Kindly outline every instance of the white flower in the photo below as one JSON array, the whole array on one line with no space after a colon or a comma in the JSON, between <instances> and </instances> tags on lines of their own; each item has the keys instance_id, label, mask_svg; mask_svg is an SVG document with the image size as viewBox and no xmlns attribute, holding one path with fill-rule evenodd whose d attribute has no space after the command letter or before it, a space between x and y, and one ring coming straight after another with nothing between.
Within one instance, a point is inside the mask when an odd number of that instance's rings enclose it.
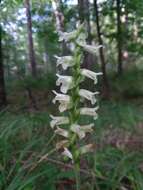
<instances>
[{"instance_id":1,"label":"white flower","mask_svg":"<svg viewBox=\"0 0 143 190\"><path fill-rule=\"evenodd\" d=\"M70 76L64 76L57 74L56 75L58 78L56 82L56 85L59 86L61 85L61 88L60 89L62 93L67 93L68 90L72 88L73 88L73 84L72 81L73 83L73 78Z\"/></svg>"},{"instance_id":2,"label":"white flower","mask_svg":"<svg viewBox=\"0 0 143 190\"><path fill-rule=\"evenodd\" d=\"M80 125L74 124L70 126L72 127L70 128L72 132L76 133L79 137L81 139L85 137L85 132L81 130Z\"/></svg>"},{"instance_id":3,"label":"white flower","mask_svg":"<svg viewBox=\"0 0 143 190\"><path fill-rule=\"evenodd\" d=\"M63 101L69 102L70 100L70 96L68 95L57 93L57 92L53 90L52 92L56 95L54 99L53 98L53 103L56 103L56 101L60 101L58 102Z\"/></svg>"},{"instance_id":4,"label":"white flower","mask_svg":"<svg viewBox=\"0 0 143 190\"><path fill-rule=\"evenodd\" d=\"M71 32L61 32L60 30L59 34L60 38L59 36L59 41L63 41L63 40L67 42L77 39L76 40L80 42L86 41L84 42L86 43L87 33L85 30L85 26L84 24L80 24L77 29L78 30L75 30Z\"/></svg>"},{"instance_id":5,"label":"white flower","mask_svg":"<svg viewBox=\"0 0 143 190\"><path fill-rule=\"evenodd\" d=\"M56 134L57 134L67 138L69 137L69 134L67 130L57 127L58 128L54 131L55 133Z\"/></svg>"},{"instance_id":6,"label":"white flower","mask_svg":"<svg viewBox=\"0 0 143 190\"><path fill-rule=\"evenodd\" d=\"M60 116L55 116L51 115L49 116L53 119L50 123L50 126L53 128L56 126L64 124L68 124L69 122L69 121L68 117Z\"/></svg>"},{"instance_id":7,"label":"white flower","mask_svg":"<svg viewBox=\"0 0 143 190\"><path fill-rule=\"evenodd\" d=\"M63 140L57 143L56 144L56 149L60 149L68 145L68 140Z\"/></svg>"},{"instance_id":8,"label":"white flower","mask_svg":"<svg viewBox=\"0 0 143 190\"><path fill-rule=\"evenodd\" d=\"M63 69L64 70L65 70L69 67L71 67L75 64L73 60L73 57L71 56L65 56L61 57L55 56L55 57L57 60L57 66L61 65Z\"/></svg>"},{"instance_id":9,"label":"white flower","mask_svg":"<svg viewBox=\"0 0 143 190\"><path fill-rule=\"evenodd\" d=\"M95 121L98 117L98 116L96 112L98 109L98 107L93 108L89 108L85 107L84 108L80 108L80 114L83 115L87 115L95 117L94 118Z\"/></svg>"},{"instance_id":10,"label":"white flower","mask_svg":"<svg viewBox=\"0 0 143 190\"><path fill-rule=\"evenodd\" d=\"M87 76L86 77L91 79L94 80L94 84L97 84L97 77L98 75L102 75L102 73L101 72L97 73L94 72L87 69L81 69L81 73L83 76Z\"/></svg>"},{"instance_id":11,"label":"white flower","mask_svg":"<svg viewBox=\"0 0 143 190\"><path fill-rule=\"evenodd\" d=\"M68 95L57 93L57 92L53 90L53 93L56 95L52 102L55 104L57 100L58 101L60 102L59 109L60 112L64 112L66 110L70 107L70 96Z\"/></svg>"},{"instance_id":12,"label":"white flower","mask_svg":"<svg viewBox=\"0 0 143 190\"><path fill-rule=\"evenodd\" d=\"M96 54L98 49L104 46L100 45L96 46L90 45L88 45L84 43L80 42L77 44L83 48L83 49L89 53L93 54L94 56Z\"/></svg>"},{"instance_id":13,"label":"white flower","mask_svg":"<svg viewBox=\"0 0 143 190\"><path fill-rule=\"evenodd\" d=\"M70 105L66 102L61 102L61 104L59 106L59 111L62 112L63 112L70 108Z\"/></svg>"},{"instance_id":14,"label":"white flower","mask_svg":"<svg viewBox=\"0 0 143 190\"><path fill-rule=\"evenodd\" d=\"M73 157L71 152L65 147L64 150L64 152L62 152L62 155L66 156L73 160Z\"/></svg>"},{"instance_id":15,"label":"white flower","mask_svg":"<svg viewBox=\"0 0 143 190\"><path fill-rule=\"evenodd\" d=\"M90 123L92 124L84 125L80 126L81 130L82 130L87 133L89 132L90 133L94 130L92 128L94 127L94 123Z\"/></svg>"},{"instance_id":16,"label":"white flower","mask_svg":"<svg viewBox=\"0 0 143 190\"><path fill-rule=\"evenodd\" d=\"M84 154L88 152L93 152L94 150L94 145L93 144L90 144L86 145L82 147L79 148L79 150L80 154Z\"/></svg>"},{"instance_id":17,"label":"white flower","mask_svg":"<svg viewBox=\"0 0 143 190\"><path fill-rule=\"evenodd\" d=\"M79 95L82 97L87 99L91 101L91 104L95 104L96 102L96 100L95 95L100 93L96 92L92 92L88 90L82 89L79 90Z\"/></svg>"},{"instance_id":18,"label":"white flower","mask_svg":"<svg viewBox=\"0 0 143 190\"><path fill-rule=\"evenodd\" d=\"M89 131L89 133L93 131L92 127L95 125L93 123L88 125L83 125L81 126L77 124L75 124L71 125L71 129L70 127L71 131L72 131L78 135L80 139L84 138L86 133L88 133Z\"/></svg>"},{"instance_id":19,"label":"white flower","mask_svg":"<svg viewBox=\"0 0 143 190\"><path fill-rule=\"evenodd\" d=\"M69 32L61 32L60 30L59 35L59 41L63 41L67 42L72 40L76 38L77 34L77 30L73 31L68 33Z\"/></svg>"},{"instance_id":20,"label":"white flower","mask_svg":"<svg viewBox=\"0 0 143 190\"><path fill-rule=\"evenodd\" d=\"M83 33L81 33L78 37L76 41L77 44L82 44L80 43L85 44L86 44L87 34Z\"/></svg>"}]
</instances>

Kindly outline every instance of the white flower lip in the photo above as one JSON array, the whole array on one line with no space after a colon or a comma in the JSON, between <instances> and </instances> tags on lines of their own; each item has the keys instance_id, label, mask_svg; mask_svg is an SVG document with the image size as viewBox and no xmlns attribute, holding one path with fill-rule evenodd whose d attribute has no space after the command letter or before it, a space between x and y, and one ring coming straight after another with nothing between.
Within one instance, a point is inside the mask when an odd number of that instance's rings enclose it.
<instances>
[{"instance_id":1,"label":"white flower lip","mask_svg":"<svg viewBox=\"0 0 143 190\"><path fill-rule=\"evenodd\" d=\"M59 32L59 39L60 43L62 41L68 42L76 38L77 34L77 30L70 32Z\"/></svg>"},{"instance_id":2,"label":"white flower lip","mask_svg":"<svg viewBox=\"0 0 143 190\"><path fill-rule=\"evenodd\" d=\"M63 153L62 151L62 155L66 156L71 159L73 160L73 157L71 152L65 147Z\"/></svg>"},{"instance_id":3,"label":"white flower lip","mask_svg":"<svg viewBox=\"0 0 143 190\"><path fill-rule=\"evenodd\" d=\"M90 133L94 130L92 128L94 127L94 123L90 123L92 124L84 125L80 126L82 130L86 132L86 133L89 132Z\"/></svg>"},{"instance_id":4,"label":"white flower lip","mask_svg":"<svg viewBox=\"0 0 143 190\"><path fill-rule=\"evenodd\" d=\"M63 69L63 70L67 70L68 67L72 67L74 64L73 57L71 56L67 56L59 57L55 55L54 57L57 59L57 66L61 65Z\"/></svg>"},{"instance_id":5,"label":"white flower lip","mask_svg":"<svg viewBox=\"0 0 143 190\"><path fill-rule=\"evenodd\" d=\"M85 132L81 130L80 125L74 124L73 124L70 129L71 129L72 132L76 133L79 137L81 139L85 137Z\"/></svg>"},{"instance_id":6,"label":"white flower lip","mask_svg":"<svg viewBox=\"0 0 143 190\"><path fill-rule=\"evenodd\" d=\"M56 95L52 102L55 104L57 100L58 102L59 100L60 105L59 106L59 111L62 112L66 111L70 106L70 96L68 95L57 93L57 92L53 90L52 92Z\"/></svg>"},{"instance_id":7,"label":"white flower lip","mask_svg":"<svg viewBox=\"0 0 143 190\"><path fill-rule=\"evenodd\" d=\"M59 34L60 38L59 36L59 41L63 41L68 42L76 39L76 40L80 42L85 41L87 37L87 33L83 32L80 31L82 30L86 31L84 30L85 26L84 24L80 24L77 29L71 32L61 32L60 30Z\"/></svg>"},{"instance_id":8,"label":"white flower lip","mask_svg":"<svg viewBox=\"0 0 143 190\"><path fill-rule=\"evenodd\" d=\"M64 76L57 74L56 75L58 78L56 82L56 85L59 86L61 85L60 89L62 93L66 94L68 90L73 88L73 82L72 84L73 80L72 76Z\"/></svg>"},{"instance_id":9,"label":"white flower lip","mask_svg":"<svg viewBox=\"0 0 143 190\"><path fill-rule=\"evenodd\" d=\"M98 114L95 112L97 111L99 107L92 108L84 107L85 108L80 108L80 114L83 115L93 116L94 118L95 121L98 117Z\"/></svg>"},{"instance_id":10,"label":"white flower lip","mask_svg":"<svg viewBox=\"0 0 143 190\"><path fill-rule=\"evenodd\" d=\"M56 127L58 128L54 131L56 135L57 134L67 138L69 137L69 135L68 131L59 127Z\"/></svg>"},{"instance_id":11,"label":"white flower lip","mask_svg":"<svg viewBox=\"0 0 143 190\"><path fill-rule=\"evenodd\" d=\"M81 33L78 37L76 41L78 45L79 44L82 43L82 44L86 44L87 34L85 34Z\"/></svg>"},{"instance_id":12,"label":"white flower lip","mask_svg":"<svg viewBox=\"0 0 143 190\"><path fill-rule=\"evenodd\" d=\"M68 103L64 101L63 100L59 106L59 111L62 112L63 112L69 109L70 107L70 103Z\"/></svg>"},{"instance_id":13,"label":"white flower lip","mask_svg":"<svg viewBox=\"0 0 143 190\"><path fill-rule=\"evenodd\" d=\"M56 95L54 99L53 98L53 103L57 103L55 102L57 101L61 102L60 101L70 102L70 96L68 95L57 93L54 89L52 92Z\"/></svg>"},{"instance_id":14,"label":"white flower lip","mask_svg":"<svg viewBox=\"0 0 143 190\"><path fill-rule=\"evenodd\" d=\"M92 79L94 82L94 84L97 84L97 77L98 75L102 75L102 73L101 72L97 73L94 72L87 69L81 69L81 74L86 77Z\"/></svg>"},{"instance_id":15,"label":"white flower lip","mask_svg":"<svg viewBox=\"0 0 143 190\"><path fill-rule=\"evenodd\" d=\"M79 91L79 95L82 97L87 99L90 100L92 105L96 103L96 100L95 95L100 93L98 92L92 92L88 90L84 89L80 89Z\"/></svg>"},{"instance_id":16,"label":"white flower lip","mask_svg":"<svg viewBox=\"0 0 143 190\"><path fill-rule=\"evenodd\" d=\"M56 148L57 150L62 148L66 146L68 144L68 140L63 140L57 143L56 144Z\"/></svg>"},{"instance_id":17,"label":"white flower lip","mask_svg":"<svg viewBox=\"0 0 143 190\"><path fill-rule=\"evenodd\" d=\"M68 124L69 122L69 121L68 117L60 116L55 116L51 115L49 116L53 119L52 120L50 123L51 128L55 128L53 127L64 124Z\"/></svg>"},{"instance_id":18,"label":"white flower lip","mask_svg":"<svg viewBox=\"0 0 143 190\"><path fill-rule=\"evenodd\" d=\"M98 49L104 46L100 45L96 45L98 46L91 45L88 45L84 43L81 42L77 44L83 48L83 49L89 53L93 54L94 56L96 54Z\"/></svg>"},{"instance_id":19,"label":"white flower lip","mask_svg":"<svg viewBox=\"0 0 143 190\"><path fill-rule=\"evenodd\" d=\"M73 124L70 129L71 129L72 132L76 133L79 137L81 139L85 137L86 133L90 133L94 130L91 128L95 125L92 123L93 124L86 125L82 125L82 126L77 124Z\"/></svg>"}]
</instances>

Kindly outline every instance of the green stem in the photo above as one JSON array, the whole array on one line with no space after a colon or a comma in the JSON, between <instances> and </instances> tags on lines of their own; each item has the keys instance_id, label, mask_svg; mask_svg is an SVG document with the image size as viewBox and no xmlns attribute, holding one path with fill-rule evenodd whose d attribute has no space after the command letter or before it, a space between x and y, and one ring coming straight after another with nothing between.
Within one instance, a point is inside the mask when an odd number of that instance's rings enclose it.
<instances>
[{"instance_id":1,"label":"green stem","mask_svg":"<svg viewBox=\"0 0 143 190\"><path fill-rule=\"evenodd\" d=\"M74 165L74 169L76 182L76 190L80 190L80 169L79 165L75 163Z\"/></svg>"},{"instance_id":2,"label":"green stem","mask_svg":"<svg viewBox=\"0 0 143 190\"><path fill-rule=\"evenodd\" d=\"M72 73L73 78L74 82L74 86L75 85L71 92L72 103L74 104L70 111L70 125L78 123L80 115L79 112L79 106L80 102L79 91L80 77L80 65L82 56L81 51L81 49L77 46L76 48L74 57L75 61L75 65L73 66ZM76 190L80 190L80 167L79 156L77 152L77 135L72 132L71 133L70 144L71 150L74 160L74 168L76 183Z\"/></svg>"}]
</instances>

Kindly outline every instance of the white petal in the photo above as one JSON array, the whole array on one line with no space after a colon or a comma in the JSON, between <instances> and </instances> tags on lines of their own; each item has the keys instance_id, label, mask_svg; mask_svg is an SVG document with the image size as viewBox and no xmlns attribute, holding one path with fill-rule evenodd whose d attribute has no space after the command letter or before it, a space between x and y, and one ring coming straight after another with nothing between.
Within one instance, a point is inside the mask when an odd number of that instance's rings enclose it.
<instances>
[{"instance_id":1,"label":"white petal","mask_svg":"<svg viewBox=\"0 0 143 190\"><path fill-rule=\"evenodd\" d=\"M101 72L97 73L94 72L87 69L81 69L81 73L83 76L87 76L86 77L91 79L94 80L94 84L98 83L97 82L97 77L98 75L102 75L102 73Z\"/></svg>"},{"instance_id":2,"label":"white petal","mask_svg":"<svg viewBox=\"0 0 143 190\"><path fill-rule=\"evenodd\" d=\"M82 33L84 32L80 33L80 34L77 39L76 42L78 44L85 44L86 45L87 34L84 33L86 32Z\"/></svg>"},{"instance_id":3,"label":"white petal","mask_svg":"<svg viewBox=\"0 0 143 190\"><path fill-rule=\"evenodd\" d=\"M66 102L67 101L62 101L61 103L60 101L59 110L61 112L63 112L69 109L70 107L70 103Z\"/></svg>"},{"instance_id":4,"label":"white petal","mask_svg":"<svg viewBox=\"0 0 143 190\"><path fill-rule=\"evenodd\" d=\"M83 107L85 108L80 108L80 114L83 115L87 115L95 117L94 118L95 121L98 117L98 114L95 112L99 109L97 108L99 107L91 108Z\"/></svg>"},{"instance_id":5,"label":"white petal","mask_svg":"<svg viewBox=\"0 0 143 190\"><path fill-rule=\"evenodd\" d=\"M52 102L55 103L57 102L55 101L59 101L60 105L59 106L59 111L62 112L63 112L69 108L70 108L70 96L68 95L57 93L57 92L53 90L53 93L56 95Z\"/></svg>"},{"instance_id":6,"label":"white petal","mask_svg":"<svg viewBox=\"0 0 143 190\"><path fill-rule=\"evenodd\" d=\"M57 92L53 90L52 92L56 95L54 99L53 98L53 103L56 103L56 101L62 102L60 101L69 102L70 102L70 96L68 95L57 93Z\"/></svg>"},{"instance_id":7,"label":"white petal","mask_svg":"<svg viewBox=\"0 0 143 190\"><path fill-rule=\"evenodd\" d=\"M87 133L88 131L90 133L94 130L92 129L94 126L94 124L93 123L86 125L82 125L80 126L81 130L82 130Z\"/></svg>"},{"instance_id":8,"label":"white petal","mask_svg":"<svg viewBox=\"0 0 143 190\"><path fill-rule=\"evenodd\" d=\"M69 135L68 131L64 129L57 127L58 128L54 131L56 135L57 134L67 138Z\"/></svg>"},{"instance_id":9,"label":"white petal","mask_svg":"<svg viewBox=\"0 0 143 190\"><path fill-rule=\"evenodd\" d=\"M78 43L79 47L80 46L86 51L94 55L96 54L98 49L104 46L100 45L98 46L88 45L86 44L81 42L82 43Z\"/></svg>"},{"instance_id":10,"label":"white petal","mask_svg":"<svg viewBox=\"0 0 143 190\"><path fill-rule=\"evenodd\" d=\"M72 131L78 135L80 139L84 138L85 137L85 133L89 133L87 132L91 133L93 131L92 127L94 126L93 122L92 124L86 125L81 125L75 124L71 125L71 129L70 127L71 131Z\"/></svg>"},{"instance_id":11,"label":"white petal","mask_svg":"<svg viewBox=\"0 0 143 190\"><path fill-rule=\"evenodd\" d=\"M77 34L77 31L76 30L74 31L67 33L69 32L60 32L59 34L60 38L59 36L59 41L66 41L67 42L72 40L76 38Z\"/></svg>"},{"instance_id":12,"label":"white petal","mask_svg":"<svg viewBox=\"0 0 143 190\"><path fill-rule=\"evenodd\" d=\"M56 144L56 149L60 149L66 146L67 146L68 142L68 140L63 140L59 142Z\"/></svg>"},{"instance_id":13,"label":"white petal","mask_svg":"<svg viewBox=\"0 0 143 190\"><path fill-rule=\"evenodd\" d=\"M95 94L99 94L99 92L92 92L85 89L80 89L79 91L79 95L82 97L87 99L91 101L91 104L95 104L96 102Z\"/></svg>"},{"instance_id":14,"label":"white petal","mask_svg":"<svg viewBox=\"0 0 143 190\"><path fill-rule=\"evenodd\" d=\"M84 138L85 137L85 133L82 129L81 131L80 125L74 124L71 126L71 131L72 131L78 135L80 139Z\"/></svg>"},{"instance_id":15,"label":"white petal","mask_svg":"<svg viewBox=\"0 0 143 190\"><path fill-rule=\"evenodd\" d=\"M69 122L69 121L68 117L58 116L54 116L50 115L50 116L52 119L51 123L50 121L50 126L53 128L56 126L64 124L68 124Z\"/></svg>"},{"instance_id":16,"label":"white petal","mask_svg":"<svg viewBox=\"0 0 143 190\"><path fill-rule=\"evenodd\" d=\"M61 65L64 70L66 70L68 67L72 67L74 65L74 61L72 56L65 56L61 57L55 56L55 57L57 60L57 66Z\"/></svg>"},{"instance_id":17,"label":"white petal","mask_svg":"<svg viewBox=\"0 0 143 190\"><path fill-rule=\"evenodd\" d=\"M64 148L64 152L61 154L68 157L71 159L73 159L73 157L70 151L66 148Z\"/></svg>"},{"instance_id":18,"label":"white petal","mask_svg":"<svg viewBox=\"0 0 143 190\"><path fill-rule=\"evenodd\" d=\"M73 82L73 80L71 76L64 76L57 74L56 75L58 78L56 82L56 85L59 86L61 85L61 88L60 89L62 93L67 93L68 90L73 88L72 80Z\"/></svg>"}]
</instances>

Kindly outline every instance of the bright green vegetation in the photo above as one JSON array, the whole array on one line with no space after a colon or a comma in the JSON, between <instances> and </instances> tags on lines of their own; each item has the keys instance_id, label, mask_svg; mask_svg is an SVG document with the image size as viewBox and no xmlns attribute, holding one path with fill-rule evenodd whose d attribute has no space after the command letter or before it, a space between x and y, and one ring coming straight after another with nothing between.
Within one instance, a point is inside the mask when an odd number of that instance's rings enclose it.
<instances>
[{"instance_id":1,"label":"bright green vegetation","mask_svg":"<svg viewBox=\"0 0 143 190\"><path fill-rule=\"evenodd\" d=\"M49 91L44 84L45 78L38 81L36 86L33 82L28 82L34 92L35 99L39 98L37 102L39 110L35 111L28 109L27 101L27 97L22 96L23 91L16 82L9 96L9 100L14 101L15 107L10 106L2 112L0 114L0 190L54 190L62 188L67 189L74 189L75 183L73 170L65 167L59 163L61 157L59 153L53 152L57 140L53 136L53 132L49 125L49 112L55 113L55 109L52 104L48 104L51 98ZM101 189L102 190L117 190L124 186L128 189L139 190L143 190L143 143L142 139L143 133L143 100L138 92L135 100L134 96L129 99L121 95L135 91L133 90L126 91L129 78L122 78L121 80L123 80L124 87L121 94L114 92L114 95L110 101L100 100L99 103L100 104L99 117L95 122L95 131L92 137L87 137L87 143L89 139L96 142L95 153L89 154L81 159L81 168L85 170L81 174L82 186L83 190ZM46 153L50 153L48 158L39 161ZM133 82L132 85L137 86L132 78ZM119 83L119 79L115 83ZM19 94L15 97L15 93Z\"/></svg>"}]
</instances>

